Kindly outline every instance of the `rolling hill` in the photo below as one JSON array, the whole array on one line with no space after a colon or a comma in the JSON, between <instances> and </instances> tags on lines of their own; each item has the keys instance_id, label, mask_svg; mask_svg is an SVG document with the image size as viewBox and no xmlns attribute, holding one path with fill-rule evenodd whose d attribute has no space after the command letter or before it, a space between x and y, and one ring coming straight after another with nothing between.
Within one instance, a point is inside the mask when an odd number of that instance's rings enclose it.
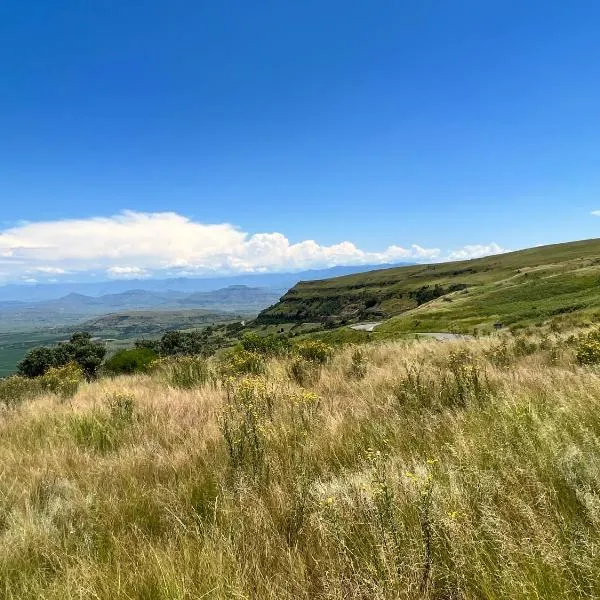
<instances>
[{"instance_id":1,"label":"rolling hill","mask_svg":"<svg viewBox=\"0 0 600 600\"><path fill-rule=\"evenodd\" d=\"M385 269L319 281L301 282L284 295L280 302L259 314L258 323L275 324L294 322L328 322L334 326L363 320L386 320L377 331L378 336L411 331L456 331L469 332L476 327L490 328L497 322L514 326L530 324L558 318L583 319L600 317L600 239L595 239L538 247L474 260Z\"/></svg>"},{"instance_id":2,"label":"rolling hill","mask_svg":"<svg viewBox=\"0 0 600 600\"><path fill-rule=\"evenodd\" d=\"M41 327L58 327L77 324L84 318L116 312L145 310L162 311L174 311L186 309L204 309L215 313L243 313L249 315L255 315L262 309L276 302L281 294L268 288L252 287L238 285L216 290L189 294L170 290L160 292L138 289L95 297L72 292L64 297L36 302L0 302L0 331L30 330Z\"/></svg>"}]
</instances>

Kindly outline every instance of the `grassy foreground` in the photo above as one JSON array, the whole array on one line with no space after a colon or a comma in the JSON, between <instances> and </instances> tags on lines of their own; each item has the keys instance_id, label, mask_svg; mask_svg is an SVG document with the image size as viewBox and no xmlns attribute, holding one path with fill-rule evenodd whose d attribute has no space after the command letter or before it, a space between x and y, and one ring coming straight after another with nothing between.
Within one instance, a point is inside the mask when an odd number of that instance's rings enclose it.
<instances>
[{"instance_id":1,"label":"grassy foreground","mask_svg":"<svg viewBox=\"0 0 600 600\"><path fill-rule=\"evenodd\" d=\"M226 380L213 376L189 390L168 386L160 375L107 379L83 386L71 401L46 395L0 412L0 598L13 599L355 599L600 598L600 376L596 371L576 366L569 346L557 340L489 338L466 343L398 342L343 349L323 368L291 359L271 359L265 374Z\"/></svg>"}]
</instances>

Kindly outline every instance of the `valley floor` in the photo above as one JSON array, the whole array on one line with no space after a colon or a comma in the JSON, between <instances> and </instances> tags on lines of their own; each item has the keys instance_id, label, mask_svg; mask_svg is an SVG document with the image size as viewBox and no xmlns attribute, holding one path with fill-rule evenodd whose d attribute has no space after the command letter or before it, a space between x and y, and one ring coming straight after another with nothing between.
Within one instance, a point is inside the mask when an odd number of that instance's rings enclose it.
<instances>
[{"instance_id":1,"label":"valley floor","mask_svg":"<svg viewBox=\"0 0 600 600\"><path fill-rule=\"evenodd\" d=\"M216 374L189 390L169 386L157 375L122 377L83 385L70 401L46 395L0 412L0 599L273 599L459 599L600 598L600 376L597 371L575 365L572 349L563 339L492 337L478 340L397 342L343 348L322 368L289 359L270 359L265 375L223 378Z\"/></svg>"}]
</instances>

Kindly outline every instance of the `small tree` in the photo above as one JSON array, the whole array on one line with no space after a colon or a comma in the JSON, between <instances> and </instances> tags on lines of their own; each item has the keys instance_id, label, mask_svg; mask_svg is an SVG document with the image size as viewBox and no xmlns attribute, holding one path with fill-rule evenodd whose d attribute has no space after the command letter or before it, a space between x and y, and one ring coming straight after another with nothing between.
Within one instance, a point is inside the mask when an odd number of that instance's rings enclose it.
<instances>
[{"instance_id":1,"label":"small tree","mask_svg":"<svg viewBox=\"0 0 600 600\"><path fill-rule=\"evenodd\" d=\"M56 348L56 352L61 356L60 366L70 362L75 362L80 366L88 380L94 378L106 354L106 349L104 345L100 343L92 341L91 335L86 332L78 332L73 334L69 342L65 344L61 344Z\"/></svg>"},{"instance_id":2,"label":"small tree","mask_svg":"<svg viewBox=\"0 0 600 600\"><path fill-rule=\"evenodd\" d=\"M61 367L70 363L77 363L88 380L94 378L106 354L106 349L104 345L93 341L90 334L86 332L75 332L69 342L61 343L53 348L42 347L31 350L19 364L18 369L19 374L29 377L35 377L43 375L52 367Z\"/></svg>"},{"instance_id":3,"label":"small tree","mask_svg":"<svg viewBox=\"0 0 600 600\"><path fill-rule=\"evenodd\" d=\"M144 340L137 340L135 344L136 348L149 348L153 350L162 357L173 356L197 355L206 356L210 355L214 350L213 344L209 341L207 330L195 330L187 332L174 330L166 333L160 339L156 341Z\"/></svg>"},{"instance_id":4,"label":"small tree","mask_svg":"<svg viewBox=\"0 0 600 600\"><path fill-rule=\"evenodd\" d=\"M54 349L42 347L32 349L17 366L19 375L31 378L43 375L50 368L55 365L55 358Z\"/></svg>"},{"instance_id":5,"label":"small tree","mask_svg":"<svg viewBox=\"0 0 600 600\"><path fill-rule=\"evenodd\" d=\"M147 371L150 365L158 356L154 350L149 348L136 348L132 349L127 349L119 351L106 361L104 368L107 372L114 375L123 374L130 374Z\"/></svg>"}]
</instances>

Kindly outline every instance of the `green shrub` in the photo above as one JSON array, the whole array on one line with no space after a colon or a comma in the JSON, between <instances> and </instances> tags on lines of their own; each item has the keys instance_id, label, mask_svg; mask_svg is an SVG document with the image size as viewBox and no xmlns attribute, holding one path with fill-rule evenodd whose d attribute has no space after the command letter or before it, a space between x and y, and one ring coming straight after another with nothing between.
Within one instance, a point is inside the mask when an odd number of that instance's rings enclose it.
<instances>
[{"instance_id":1,"label":"green shrub","mask_svg":"<svg viewBox=\"0 0 600 600\"><path fill-rule=\"evenodd\" d=\"M81 367L75 363L69 363L63 366L52 367L46 371L44 375L39 378L40 385L45 390L55 394L63 398L70 398L75 395L80 385L84 381L85 376Z\"/></svg>"},{"instance_id":2,"label":"green shrub","mask_svg":"<svg viewBox=\"0 0 600 600\"><path fill-rule=\"evenodd\" d=\"M489 361L494 365L498 367L507 367L511 364L513 357L511 350L505 338L500 344L495 345L485 353Z\"/></svg>"},{"instance_id":3,"label":"green shrub","mask_svg":"<svg viewBox=\"0 0 600 600\"><path fill-rule=\"evenodd\" d=\"M232 469L236 472L245 471L253 478L258 478L266 473L266 450L268 425L273 415L273 398L266 385L265 381L258 377L250 376L237 381L228 387L227 397L220 420L221 429L227 448Z\"/></svg>"},{"instance_id":4,"label":"green shrub","mask_svg":"<svg viewBox=\"0 0 600 600\"><path fill-rule=\"evenodd\" d=\"M41 347L32 349L18 365L18 374L28 377L37 377L43 375L52 367L61 367L73 363L77 363L88 380L94 378L106 354L106 349L103 344L92 340L91 334L85 332L75 332L68 342L60 343L52 348Z\"/></svg>"},{"instance_id":5,"label":"green shrub","mask_svg":"<svg viewBox=\"0 0 600 600\"><path fill-rule=\"evenodd\" d=\"M600 363L600 331L594 331L585 336L578 344L576 348L576 358L578 363L582 365L592 365Z\"/></svg>"},{"instance_id":6,"label":"green shrub","mask_svg":"<svg viewBox=\"0 0 600 600\"><path fill-rule=\"evenodd\" d=\"M538 345L534 341L530 341L524 336L518 336L515 341L514 346L514 350L515 356L520 357L526 356L530 355L534 353L538 350Z\"/></svg>"},{"instance_id":7,"label":"green shrub","mask_svg":"<svg viewBox=\"0 0 600 600\"><path fill-rule=\"evenodd\" d=\"M290 344L287 338L276 336L272 334L264 337L252 332L247 332L242 338L239 344L239 348L245 351L250 352L264 356L280 356L288 354L290 349Z\"/></svg>"},{"instance_id":8,"label":"green shrub","mask_svg":"<svg viewBox=\"0 0 600 600\"><path fill-rule=\"evenodd\" d=\"M332 348L325 342L318 340L306 340L296 344L296 352L304 359L317 364L325 364L331 359L333 352Z\"/></svg>"},{"instance_id":9,"label":"green shrub","mask_svg":"<svg viewBox=\"0 0 600 600\"><path fill-rule=\"evenodd\" d=\"M141 348L127 349L119 351L115 354L103 365L106 372L113 375L141 373L147 372L152 362L158 358L157 353L152 348L143 347Z\"/></svg>"},{"instance_id":10,"label":"green shrub","mask_svg":"<svg viewBox=\"0 0 600 600\"><path fill-rule=\"evenodd\" d=\"M145 340L138 340L135 347L150 347L156 351L161 357L172 356L198 356L209 357L214 351L214 347L209 338L210 328L203 329L205 330L181 331L171 331L167 332L157 341L153 343Z\"/></svg>"},{"instance_id":11,"label":"green shrub","mask_svg":"<svg viewBox=\"0 0 600 600\"><path fill-rule=\"evenodd\" d=\"M14 375L0 380L0 403L8 407L16 407L24 401L40 394L43 390L38 379L32 379L16 375Z\"/></svg>"},{"instance_id":12,"label":"green shrub","mask_svg":"<svg viewBox=\"0 0 600 600\"><path fill-rule=\"evenodd\" d=\"M367 361L366 357L364 353L360 348L356 348L353 352L351 359L351 364L348 373L349 376L356 379L361 379L365 377L367 370Z\"/></svg>"},{"instance_id":13,"label":"green shrub","mask_svg":"<svg viewBox=\"0 0 600 600\"><path fill-rule=\"evenodd\" d=\"M219 372L222 377L233 377L241 375L259 375L265 372L266 366L264 357L259 353L238 348L224 355L219 365Z\"/></svg>"}]
</instances>

